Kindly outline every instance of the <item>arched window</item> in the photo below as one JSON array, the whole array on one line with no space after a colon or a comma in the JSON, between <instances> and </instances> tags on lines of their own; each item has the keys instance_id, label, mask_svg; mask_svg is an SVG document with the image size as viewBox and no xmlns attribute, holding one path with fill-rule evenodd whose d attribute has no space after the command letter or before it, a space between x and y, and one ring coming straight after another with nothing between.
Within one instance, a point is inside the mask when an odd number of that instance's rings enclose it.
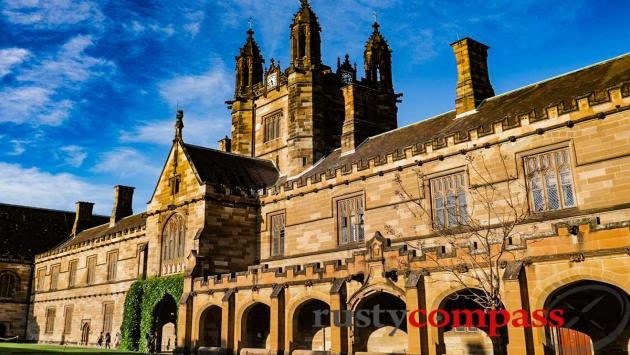
<instances>
[{"instance_id":1,"label":"arched window","mask_svg":"<svg viewBox=\"0 0 630 355\"><path fill-rule=\"evenodd\" d=\"M182 216L178 214L175 214L169 219L164 228L162 237L163 249L162 260L171 260L181 258L184 256L184 224Z\"/></svg>"},{"instance_id":2,"label":"arched window","mask_svg":"<svg viewBox=\"0 0 630 355\"><path fill-rule=\"evenodd\" d=\"M0 273L0 297L5 298L13 298L18 290L19 284L19 279L17 275L9 271L4 272Z\"/></svg>"}]
</instances>

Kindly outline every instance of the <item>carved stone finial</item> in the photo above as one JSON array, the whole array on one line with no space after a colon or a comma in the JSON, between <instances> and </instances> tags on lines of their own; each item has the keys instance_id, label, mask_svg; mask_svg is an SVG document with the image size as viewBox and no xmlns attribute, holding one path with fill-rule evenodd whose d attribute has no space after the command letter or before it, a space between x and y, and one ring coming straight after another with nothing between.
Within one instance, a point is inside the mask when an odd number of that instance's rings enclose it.
<instances>
[{"instance_id":1,"label":"carved stone finial","mask_svg":"<svg viewBox=\"0 0 630 355\"><path fill-rule=\"evenodd\" d=\"M183 110L178 110L177 113L176 117L175 130L175 140L182 140L183 136L182 133L184 125L183 122L183 117L184 115Z\"/></svg>"}]
</instances>

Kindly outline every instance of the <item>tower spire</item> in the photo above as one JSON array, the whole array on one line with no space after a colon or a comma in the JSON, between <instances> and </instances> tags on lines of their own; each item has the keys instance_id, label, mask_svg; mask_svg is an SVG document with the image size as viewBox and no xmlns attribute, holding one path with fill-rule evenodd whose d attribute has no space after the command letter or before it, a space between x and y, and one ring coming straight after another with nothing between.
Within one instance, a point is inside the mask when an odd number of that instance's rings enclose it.
<instances>
[{"instance_id":1,"label":"tower spire","mask_svg":"<svg viewBox=\"0 0 630 355\"><path fill-rule=\"evenodd\" d=\"M386 40L379 30L380 26L377 21L377 15L374 13L375 21L372 26L373 28L373 32L367 42L365 47L364 58L365 71L367 81L372 85L386 91L393 91L393 87L391 69L391 50Z\"/></svg>"},{"instance_id":2,"label":"tower spire","mask_svg":"<svg viewBox=\"0 0 630 355\"><path fill-rule=\"evenodd\" d=\"M300 0L301 5L299 9L295 14L291 26L291 45L290 49L291 53L291 67L303 70L309 69L313 66L317 66L321 64L321 40L320 35L321 29L316 15L307 0Z\"/></svg>"},{"instance_id":3,"label":"tower spire","mask_svg":"<svg viewBox=\"0 0 630 355\"><path fill-rule=\"evenodd\" d=\"M254 85L262 81L263 77L263 59L259 48L253 37L254 33L253 27L254 21L251 16L248 20L249 27L247 31L247 38L245 43L241 49L239 54L236 58L236 74L235 97L246 97L250 96Z\"/></svg>"}]
</instances>

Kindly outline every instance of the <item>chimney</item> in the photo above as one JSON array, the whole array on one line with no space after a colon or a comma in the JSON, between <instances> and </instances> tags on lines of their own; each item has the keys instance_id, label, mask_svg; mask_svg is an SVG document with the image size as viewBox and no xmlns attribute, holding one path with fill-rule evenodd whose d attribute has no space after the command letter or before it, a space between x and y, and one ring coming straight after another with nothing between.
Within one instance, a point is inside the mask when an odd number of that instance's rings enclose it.
<instances>
[{"instance_id":1,"label":"chimney","mask_svg":"<svg viewBox=\"0 0 630 355\"><path fill-rule=\"evenodd\" d=\"M92 218L92 212L94 203L88 202L84 202L80 201L76 203L76 208L75 219L74 224L72 230L72 235L75 236L84 230L88 228L91 222Z\"/></svg>"},{"instance_id":2,"label":"chimney","mask_svg":"<svg viewBox=\"0 0 630 355\"><path fill-rule=\"evenodd\" d=\"M354 83L350 83L342 88L345 107L345 116L342 128L341 145L341 155L352 153L356 147L364 141L369 135L366 128L361 123L365 123L366 115L366 90L362 87Z\"/></svg>"},{"instance_id":3,"label":"chimney","mask_svg":"<svg viewBox=\"0 0 630 355\"><path fill-rule=\"evenodd\" d=\"M481 43L469 38L464 38L451 44L455 54L457 66L458 80L456 91L456 113L458 115L475 110L484 99L494 96L494 91L490 82L487 63L487 51L489 47Z\"/></svg>"},{"instance_id":4,"label":"chimney","mask_svg":"<svg viewBox=\"0 0 630 355\"><path fill-rule=\"evenodd\" d=\"M220 150L224 152L231 152L231 139L226 136L224 138L218 141Z\"/></svg>"},{"instance_id":5,"label":"chimney","mask_svg":"<svg viewBox=\"0 0 630 355\"><path fill-rule=\"evenodd\" d=\"M125 217L129 216L133 214L132 205L134 187L118 185L114 187L115 195L114 204L109 224L111 226L115 225L118 221Z\"/></svg>"}]
</instances>

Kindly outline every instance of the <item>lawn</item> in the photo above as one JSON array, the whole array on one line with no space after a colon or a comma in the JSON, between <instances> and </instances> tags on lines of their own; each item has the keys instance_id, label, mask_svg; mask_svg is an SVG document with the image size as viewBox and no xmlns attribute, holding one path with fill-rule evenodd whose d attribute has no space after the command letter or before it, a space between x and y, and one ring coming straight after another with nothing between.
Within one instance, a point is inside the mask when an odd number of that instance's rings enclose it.
<instances>
[{"instance_id":1,"label":"lawn","mask_svg":"<svg viewBox=\"0 0 630 355\"><path fill-rule=\"evenodd\" d=\"M62 346L54 345L36 344L14 343L0 343L0 354L25 354L66 353L95 353L118 354L133 354L128 352L120 352L113 350L108 350L96 348L87 348L72 346Z\"/></svg>"}]
</instances>

